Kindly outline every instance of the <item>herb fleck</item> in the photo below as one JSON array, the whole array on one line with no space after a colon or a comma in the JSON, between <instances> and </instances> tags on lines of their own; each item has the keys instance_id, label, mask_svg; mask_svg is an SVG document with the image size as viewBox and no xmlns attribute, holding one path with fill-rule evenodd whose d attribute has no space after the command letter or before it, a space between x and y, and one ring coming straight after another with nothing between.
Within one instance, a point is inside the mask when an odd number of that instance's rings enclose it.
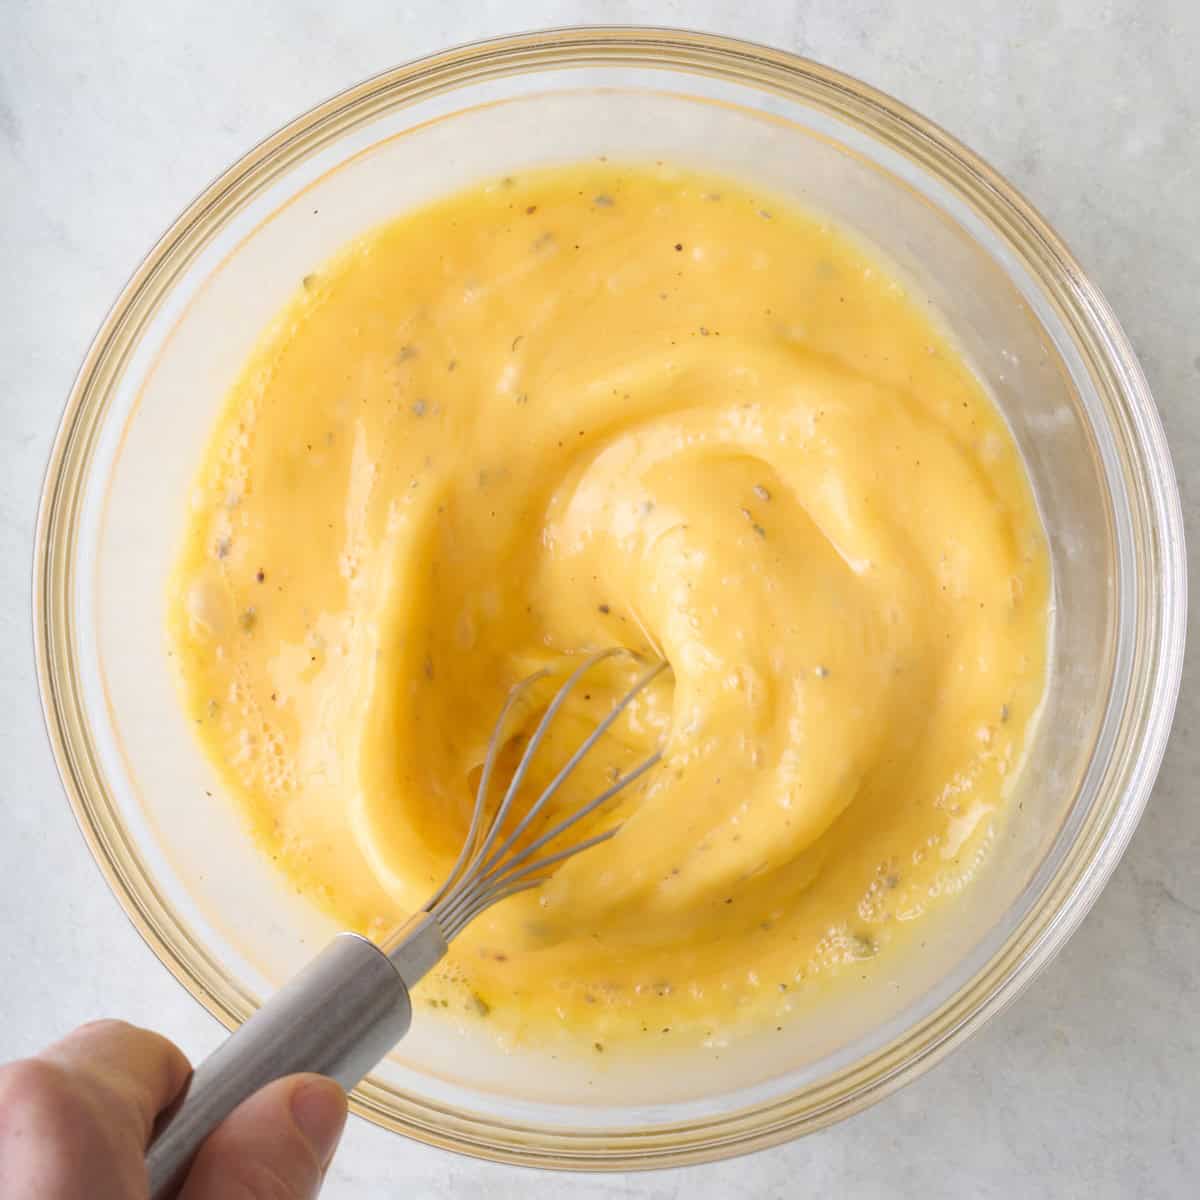
<instances>
[{"instance_id":1,"label":"herb fleck","mask_svg":"<svg viewBox=\"0 0 1200 1200\"><path fill-rule=\"evenodd\" d=\"M855 957L860 958L866 958L873 957L878 951L878 944L871 936L863 934L856 934L853 939L854 943Z\"/></svg>"},{"instance_id":2,"label":"herb fleck","mask_svg":"<svg viewBox=\"0 0 1200 1200\"><path fill-rule=\"evenodd\" d=\"M261 583L265 582L266 575L264 569L259 568L256 573L255 577L257 582L261 584Z\"/></svg>"}]
</instances>

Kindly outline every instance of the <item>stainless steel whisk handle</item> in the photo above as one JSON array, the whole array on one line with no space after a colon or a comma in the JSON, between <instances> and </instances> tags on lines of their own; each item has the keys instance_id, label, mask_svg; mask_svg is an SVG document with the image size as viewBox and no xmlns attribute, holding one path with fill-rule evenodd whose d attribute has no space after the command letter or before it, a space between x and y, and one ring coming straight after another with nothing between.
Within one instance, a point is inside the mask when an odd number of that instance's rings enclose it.
<instances>
[{"instance_id":1,"label":"stainless steel whisk handle","mask_svg":"<svg viewBox=\"0 0 1200 1200\"><path fill-rule=\"evenodd\" d=\"M412 1010L408 987L425 972L407 971L404 963L357 934L342 933L256 1012L196 1069L180 1098L161 1118L146 1156L151 1200L170 1200L175 1196L200 1145L239 1104L271 1081L296 1073L313 1072L330 1076L350 1091L409 1030Z\"/></svg>"}]
</instances>

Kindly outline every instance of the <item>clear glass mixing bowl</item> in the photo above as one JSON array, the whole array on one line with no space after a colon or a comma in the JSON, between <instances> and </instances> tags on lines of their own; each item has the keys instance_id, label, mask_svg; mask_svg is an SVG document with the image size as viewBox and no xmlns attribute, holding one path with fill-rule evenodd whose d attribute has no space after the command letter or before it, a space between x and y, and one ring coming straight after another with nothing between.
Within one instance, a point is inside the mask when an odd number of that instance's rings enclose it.
<instances>
[{"instance_id":1,"label":"clear glass mixing bowl","mask_svg":"<svg viewBox=\"0 0 1200 1200\"><path fill-rule=\"evenodd\" d=\"M1110 310L1057 237L1002 178L929 122L853 79L781 52L710 36L658 30L582 29L531 34L469 46L399 68L354 88L301 117L239 161L185 212L140 266L95 338L68 402L45 484L36 548L35 633L46 717L63 779L86 837L122 904L162 961L221 1021L234 1026L332 931L255 852L194 742L173 691L164 622L166 575L184 523L187 486L224 393L259 332L300 280L355 234L406 207L479 178L588 155L671 160L727 173L785 194L857 231L931 299L1001 407L1024 454L1049 535L1054 569L1054 645L1044 718L989 867L940 923L938 942L823 1020L743 1045L737 1053L574 1064L464 1041L420 1009L413 1034L355 1094L359 1113L428 1142L510 1162L586 1168L660 1165L727 1155L809 1131L866 1105L922 1071L999 1009L1060 947L1110 875L1143 809L1165 745L1181 670L1185 609L1185 561L1178 496L1161 427L1137 361Z\"/></svg>"}]
</instances>

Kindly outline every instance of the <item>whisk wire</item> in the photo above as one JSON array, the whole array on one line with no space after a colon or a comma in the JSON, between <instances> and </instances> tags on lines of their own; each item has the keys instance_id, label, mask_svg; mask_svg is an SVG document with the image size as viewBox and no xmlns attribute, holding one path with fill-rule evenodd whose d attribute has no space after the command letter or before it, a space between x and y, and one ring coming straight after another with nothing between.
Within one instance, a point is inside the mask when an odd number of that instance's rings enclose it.
<instances>
[{"instance_id":1,"label":"whisk wire","mask_svg":"<svg viewBox=\"0 0 1200 1200\"><path fill-rule=\"evenodd\" d=\"M567 848L525 864L526 859L598 808L660 761L661 753L655 752L632 770L619 778L603 792L579 810L571 814L498 869L476 879L441 921L448 939L483 910L507 896L542 883L548 876L529 877L542 870L574 856L615 836L621 826L616 826Z\"/></svg>"},{"instance_id":2,"label":"whisk wire","mask_svg":"<svg viewBox=\"0 0 1200 1200\"><path fill-rule=\"evenodd\" d=\"M479 879L478 883L487 884L507 876L512 869L519 866L540 849L605 803L660 760L662 754L655 752L630 772L619 778L607 789L578 810L570 814L515 855L498 870L494 868ZM555 861L561 857L566 857L584 847L582 843L573 850L553 857ZM551 859L542 859L541 864L535 863L534 867L547 863ZM610 833L616 833L615 827Z\"/></svg>"},{"instance_id":3,"label":"whisk wire","mask_svg":"<svg viewBox=\"0 0 1200 1200\"><path fill-rule=\"evenodd\" d=\"M612 838L618 831L619 827L614 827L594 835L575 845L547 856L516 871L497 885L481 892L477 890L470 893L454 915L442 921L445 936L450 939L486 908L513 894L536 887L545 882L549 877L538 872Z\"/></svg>"},{"instance_id":4,"label":"whisk wire","mask_svg":"<svg viewBox=\"0 0 1200 1200\"><path fill-rule=\"evenodd\" d=\"M482 832L485 803L501 742L501 735L511 713L522 696L537 682L549 674L549 669L543 669L525 678L510 688L490 738L472 812L469 829L457 859L441 886L425 906L425 911L431 911L455 886L473 858L478 840Z\"/></svg>"},{"instance_id":5,"label":"whisk wire","mask_svg":"<svg viewBox=\"0 0 1200 1200\"><path fill-rule=\"evenodd\" d=\"M659 664L644 674L586 738L569 758L511 833L480 867L480 873L486 875L513 846L586 755L634 699L663 669L665 664ZM555 833L580 819L596 806L598 800L566 820ZM546 835L528 849L537 848L553 835ZM590 664L586 664L569 682L572 687L575 681ZM605 798L615 793L610 789Z\"/></svg>"},{"instance_id":6,"label":"whisk wire","mask_svg":"<svg viewBox=\"0 0 1200 1200\"><path fill-rule=\"evenodd\" d=\"M535 729L520 759L481 847L471 858L468 871L476 875L486 870L508 844L489 858L489 851L500 832L534 758L553 720L582 676L599 662L621 652L615 648L590 655L568 678L560 687ZM517 833L523 830L536 815L545 799L544 793L521 821ZM482 776L475 803L477 812L485 809L487 794ZM493 741L498 741L502 731L499 722L493 734Z\"/></svg>"},{"instance_id":7,"label":"whisk wire","mask_svg":"<svg viewBox=\"0 0 1200 1200\"><path fill-rule=\"evenodd\" d=\"M566 848L530 861L538 851L589 815L654 766L662 758L659 750L616 780L600 794L556 824L510 858L512 848L592 748L645 687L668 666L662 661L643 673L569 757L512 831L495 845L549 726L583 675L603 659L630 652L615 647L589 656L561 685L527 743L498 808L484 830L488 792L510 713L529 687L549 673L544 669L511 688L488 745L465 844L448 878L425 908L436 920L449 941L483 910L500 900L546 881L546 869L610 838L617 832L616 826Z\"/></svg>"}]
</instances>

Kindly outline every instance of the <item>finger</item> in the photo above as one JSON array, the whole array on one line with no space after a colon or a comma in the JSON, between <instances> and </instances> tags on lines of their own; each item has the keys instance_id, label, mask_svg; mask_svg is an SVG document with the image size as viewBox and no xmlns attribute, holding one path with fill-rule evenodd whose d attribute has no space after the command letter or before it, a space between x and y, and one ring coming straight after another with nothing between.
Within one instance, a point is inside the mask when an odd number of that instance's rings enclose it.
<instances>
[{"instance_id":1,"label":"finger","mask_svg":"<svg viewBox=\"0 0 1200 1200\"><path fill-rule=\"evenodd\" d=\"M154 1114L172 1099L188 1073L188 1062L174 1046L157 1035L117 1022L100 1022L83 1028L31 1059L0 1068L0 1197L36 1197L40 1200L125 1200L146 1193L144 1149Z\"/></svg>"},{"instance_id":2,"label":"finger","mask_svg":"<svg viewBox=\"0 0 1200 1200\"><path fill-rule=\"evenodd\" d=\"M243 1200L311 1200L317 1195L324 1172L336 1148L345 1123L347 1108L345 1093L334 1081L318 1075L298 1075L272 1083L239 1106L204 1143L189 1173L179 1200L226 1200L233 1195Z\"/></svg>"},{"instance_id":3,"label":"finger","mask_svg":"<svg viewBox=\"0 0 1200 1200\"><path fill-rule=\"evenodd\" d=\"M177 1095L190 1073L189 1061L174 1044L159 1034L115 1020L103 1020L84 1025L42 1052L39 1057L87 1079L107 1092L114 1116L118 1113L130 1123L130 1134L144 1148L149 1138L156 1116Z\"/></svg>"}]
</instances>

